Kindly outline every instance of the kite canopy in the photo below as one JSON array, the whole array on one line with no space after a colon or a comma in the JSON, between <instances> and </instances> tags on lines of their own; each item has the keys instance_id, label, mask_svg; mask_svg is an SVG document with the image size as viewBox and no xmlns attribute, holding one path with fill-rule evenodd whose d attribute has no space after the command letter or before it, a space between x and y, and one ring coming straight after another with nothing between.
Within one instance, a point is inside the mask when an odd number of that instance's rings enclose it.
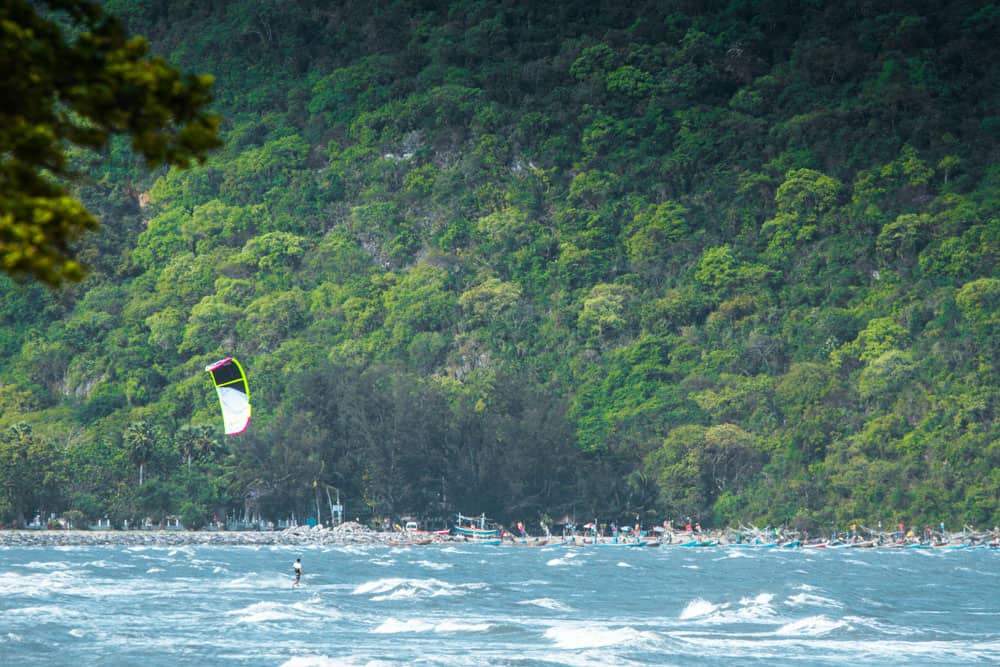
<instances>
[{"instance_id":1,"label":"kite canopy","mask_svg":"<svg viewBox=\"0 0 1000 667\"><path fill-rule=\"evenodd\" d=\"M226 434L230 435L243 432L248 426L251 415L248 386L245 373L241 365L234 359L230 357L219 361L206 367L206 371L212 374L220 402Z\"/></svg>"}]
</instances>

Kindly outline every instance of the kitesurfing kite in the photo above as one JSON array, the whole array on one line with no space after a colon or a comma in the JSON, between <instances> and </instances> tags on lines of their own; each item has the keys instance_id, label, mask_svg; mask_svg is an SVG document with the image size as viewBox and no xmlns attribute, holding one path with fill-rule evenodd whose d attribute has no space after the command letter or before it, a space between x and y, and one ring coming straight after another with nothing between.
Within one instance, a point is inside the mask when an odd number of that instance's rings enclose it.
<instances>
[{"instance_id":1,"label":"kitesurfing kite","mask_svg":"<svg viewBox=\"0 0 1000 667\"><path fill-rule=\"evenodd\" d=\"M212 374L218 395L223 416L226 436L243 432L248 426L251 415L251 408L247 381L245 373L238 361L230 357L219 361L206 367L206 371Z\"/></svg>"}]
</instances>

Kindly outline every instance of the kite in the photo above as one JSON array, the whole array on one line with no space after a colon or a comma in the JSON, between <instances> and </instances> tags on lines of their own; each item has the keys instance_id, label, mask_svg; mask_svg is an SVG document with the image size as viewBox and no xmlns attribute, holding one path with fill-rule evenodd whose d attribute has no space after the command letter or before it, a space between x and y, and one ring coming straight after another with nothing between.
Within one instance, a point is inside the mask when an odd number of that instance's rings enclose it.
<instances>
[{"instance_id":1,"label":"kite","mask_svg":"<svg viewBox=\"0 0 1000 667\"><path fill-rule=\"evenodd\" d=\"M226 436L243 432L248 426L251 415L251 409L248 386L246 376L242 367L235 359L228 357L206 367L206 371L212 374L218 395L224 422Z\"/></svg>"}]
</instances>

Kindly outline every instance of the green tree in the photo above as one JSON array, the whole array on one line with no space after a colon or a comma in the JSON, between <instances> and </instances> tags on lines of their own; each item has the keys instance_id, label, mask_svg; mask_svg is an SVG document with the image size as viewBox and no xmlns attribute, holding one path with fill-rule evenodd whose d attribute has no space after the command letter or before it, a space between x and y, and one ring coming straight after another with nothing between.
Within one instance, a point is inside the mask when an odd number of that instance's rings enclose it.
<instances>
[{"instance_id":1,"label":"green tree","mask_svg":"<svg viewBox=\"0 0 1000 667\"><path fill-rule=\"evenodd\" d=\"M69 192L67 182L75 174L68 146L100 151L113 135L125 135L150 167L166 163L185 167L220 144L217 134L219 118L207 112L212 76L182 74L161 57L150 57L148 44L143 37L130 37L118 19L105 13L100 4L86 0L49 0L47 13L26 0L6 0L0 7L0 77L4 82L5 103L0 108L0 268L7 273L27 274L53 285L83 277L84 269L74 258L73 244L83 232L97 228L97 219ZM66 31L60 27L59 16L67 18L74 30Z\"/></svg>"},{"instance_id":2,"label":"green tree","mask_svg":"<svg viewBox=\"0 0 1000 667\"><path fill-rule=\"evenodd\" d=\"M49 441L36 435L30 424L19 421L0 434L0 513L22 524L37 511L58 509L59 490L65 482L60 470L63 459Z\"/></svg>"},{"instance_id":3,"label":"green tree","mask_svg":"<svg viewBox=\"0 0 1000 667\"><path fill-rule=\"evenodd\" d=\"M154 456L158 435L154 427L149 423L143 420L130 422L123 433L123 441L126 447L130 459L139 469L139 478L138 485L142 487L144 480L144 468Z\"/></svg>"},{"instance_id":4,"label":"green tree","mask_svg":"<svg viewBox=\"0 0 1000 667\"><path fill-rule=\"evenodd\" d=\"M176 445L187 465L188 472L190 473L192 460L195 456L204 459L208 458L214 450L217 444L213 428L206 425L193 426L185 423L178 431L175 437Z\"/></svg>"}]
</instances>

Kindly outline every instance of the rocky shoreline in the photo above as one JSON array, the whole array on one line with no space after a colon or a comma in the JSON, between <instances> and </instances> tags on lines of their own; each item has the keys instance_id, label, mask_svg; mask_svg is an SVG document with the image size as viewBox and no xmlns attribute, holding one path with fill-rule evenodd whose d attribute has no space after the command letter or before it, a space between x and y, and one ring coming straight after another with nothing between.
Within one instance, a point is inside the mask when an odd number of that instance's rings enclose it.
<instances>
[{"instance_id":1,"label":"rocky shoreline","mask_svg":"<svg viewBox=\"0 0 1000 667\"><path fill-rule=\"evenodd\" d=\"M406 534L374 531L352 521L333 528L301 526L278 531L199 531L177 530L0 530L0 547L106 546L226 546L319 545L326 544L395 546L399 544L445 542L451 541L449 537L423 533L418 539Z\"/></svg>"},{"instance_id":2,"label":"rocky shoreline","mask_svg":"<svg viewBox=\"0 0 1000 667\"><path fill-rule=\"evenodd\" d=\"M422 532L380 532L354 522L347 522L335 527L297 527L274 531L104 530L0 530L0 547L85 547L89 546L162 547L203 546L306 546L310 545L401 546L438 544L462 544L471 541L464 536ZM781 547L872 547L887 548L916 547L931 548L935 547L956 548L972 546L1000 548L1000 537L995 533L950 534L933 543L913 540L879 542L872 540L847 542L818 540L782 542ZM737 543L732 534L711 530L703 534L675 533L662 540L658 538L645 538L640 545L631 540L624 540L620 545L641 546L727 546L747 548L763 548L780 546L757 541ZM578 534L573 536L531 537L505 540L504 545L536 547L557 544L572 546L584 546L595 543L591 536ZM619 544L611 538L600 537L599 544Z\"/></svg>"}]
</instances>

